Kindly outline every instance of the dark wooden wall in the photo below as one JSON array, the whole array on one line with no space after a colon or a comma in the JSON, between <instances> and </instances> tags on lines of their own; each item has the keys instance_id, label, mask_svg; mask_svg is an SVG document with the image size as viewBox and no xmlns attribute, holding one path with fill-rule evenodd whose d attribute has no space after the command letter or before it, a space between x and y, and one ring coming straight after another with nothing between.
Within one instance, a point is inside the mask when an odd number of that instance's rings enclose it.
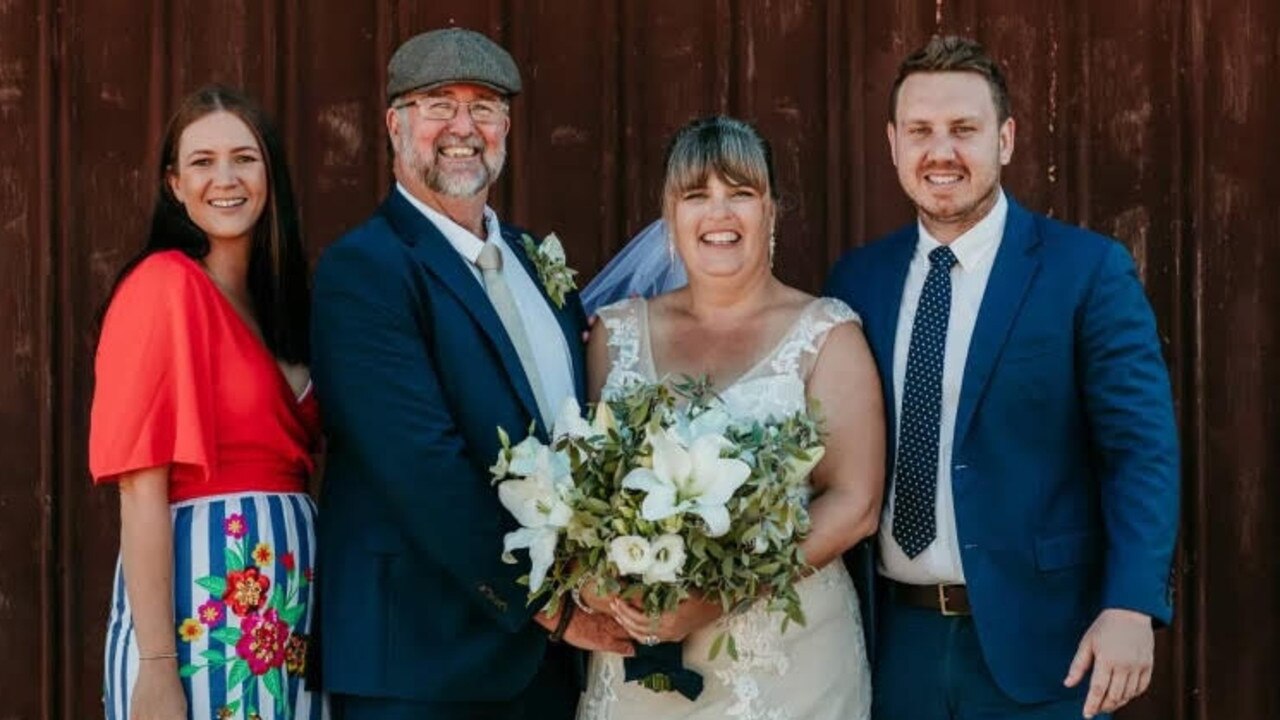
<instances>
[{"instance_id":1,"label":"dark wooden wall","mask_svg":"<svg viewBox=\"0 0 1280 720\"><path fill-rule=\"evenodd\" d=\"M497 203L506 218L559 234L587 278L656 212L663 146L672 130L696 115L725 111L755 121L775 146L786 207L779 230L780 274L813 291L833 258L910 218L888 158L883 129L887 90L900 57L938 30L976 35L1008 66L1019 127L1017 150L1005 186L1027 206L1113 234L1133 249L1156 311L1173 375L1184 444L1184 513L1175 626L1160 634L1154 689L1122 719L1266 720L1280 717L1280 684L1275 681L1280 630L1280 282L1270 276L1280 265L1280 3L1270 0L397 0L220 0L202 3L155 0L0 0L0 659L0 719L98 718L104 620L118 534L114 492L90 490L85 455L93 317L115 269L138 245L156 185L153 169L163 122L179 96L208 80L242 85L265 102L285 129L310 247L315 253L371 211L388 186L381 99L386 59L398 41L425 29L456 23L487 32L512 49L529 90L515 102L510 158Z\"/></svg>"}]
</instances>

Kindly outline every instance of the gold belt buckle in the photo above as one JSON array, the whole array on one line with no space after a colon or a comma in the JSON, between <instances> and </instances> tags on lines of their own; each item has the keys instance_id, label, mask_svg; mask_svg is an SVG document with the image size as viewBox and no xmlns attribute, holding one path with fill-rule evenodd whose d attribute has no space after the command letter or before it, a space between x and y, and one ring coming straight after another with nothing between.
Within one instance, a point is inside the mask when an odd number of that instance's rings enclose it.
<instances>
[{"instance_id":1,"label":"gold belt buckle","mask_svg":"<svg viewBox=\"0 0 1280 720\"><path fill-rule=\"evenodd\" d=\"M939 607L941 614L946 617L953 617L965 615L960 611L954 611L949 608L946 590L947 586L939 583L936 587L938 595Z\"/></svg>"}]
</instances>

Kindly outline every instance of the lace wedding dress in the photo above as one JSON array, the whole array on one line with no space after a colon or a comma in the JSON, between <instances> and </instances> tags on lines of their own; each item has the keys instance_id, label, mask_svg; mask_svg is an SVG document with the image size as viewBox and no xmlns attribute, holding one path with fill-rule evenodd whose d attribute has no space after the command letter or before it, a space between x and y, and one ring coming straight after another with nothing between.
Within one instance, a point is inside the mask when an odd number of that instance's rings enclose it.
<instances>
[{"instance_id":1,"label":"lace wedding dress","mask_svg":"<svg viewBox=\"0 0 1280 720\"><path fill-rule=\"evenodd\" d=\"M692 634L685 640L683 653L686 666L704 675L704 692L693 702L674 692L658 693L624 680L623 657L608 652L591 655L587 688L579 708L579 720L706 720L732 718L747 720L864 720L870 715L871 685L856 592L843 564L836 560L797 585L807 623L781 631L782 614L765 610L762 602ZM743 376L718 393L734 419L759 420L791 414L806 408L805 381L830 328L845 322L859 322L856 314L840 301L823 297L810 302L778 345ZM657 382L650 344L646 300L635 297L599 310L599 317L607 329L611 366L603 392L606 398L632 382ZM726 630L733 635L739 656L734 661L722 650L713 662L708 659L715 636Z\"/></svg>"}]
</instances>

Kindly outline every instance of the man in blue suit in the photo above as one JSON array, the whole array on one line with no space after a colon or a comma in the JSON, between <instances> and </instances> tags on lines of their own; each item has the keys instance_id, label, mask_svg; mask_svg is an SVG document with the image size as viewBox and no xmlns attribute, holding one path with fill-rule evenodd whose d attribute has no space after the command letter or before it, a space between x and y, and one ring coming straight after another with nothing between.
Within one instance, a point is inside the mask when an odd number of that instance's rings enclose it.
<instances>
[{"instance_id":1,"label":"man in blue suit","mask_svg":"<svg viewBox=\"0 0 1280 720\"><path fill-rule=\"evenodd\" d=\"M878 537L879 611L873 714L879 720L1060 719L1106 715L1146 690L1152 670L1153 626L1171 621L1170 571L1178 521L1178 447L1169 383L1153 316L1128 252L1114 240L1028 212L1001 191L1000 171L1013 155L1015 127L1002 74L977 43L959 38L936 38L903 62L893 89L888 137L900 182L918 210L917 223L843 257L831 273L827 290L859 311L882 377L890 420L890 489Z\"/></svg>"},{"instance_id":2,"label":"man in blue suit","mask_svg":"<svg viewBox=\"0 0 1280 720\"><path fill-rule=\"evenodd\" d=\"M575 293L553 299L521 244L521 232L500 223L486 199L504 164L509 98L521 90L519 71L507 52L479 33L453 28L415 36L398 49L389 63L386 121L394 157L395 186L375 215L327 249L316 270L313 317L313 370L329 445L321 499L318 569L322 684L331 693L334 715L342 720L573 718L578 693L573 656L558 640L586 649L630 650L625 631L603 615L574 614L571 602L553 617L527 602L527 587L516 583L528 567L502 563L503 537L515 525L499 502L487 469L498 456L500 426L518 443L531 426L545 441L551 419L566 398L584 399L582 332L586 322Z\"/></svg>"}]
</instances>

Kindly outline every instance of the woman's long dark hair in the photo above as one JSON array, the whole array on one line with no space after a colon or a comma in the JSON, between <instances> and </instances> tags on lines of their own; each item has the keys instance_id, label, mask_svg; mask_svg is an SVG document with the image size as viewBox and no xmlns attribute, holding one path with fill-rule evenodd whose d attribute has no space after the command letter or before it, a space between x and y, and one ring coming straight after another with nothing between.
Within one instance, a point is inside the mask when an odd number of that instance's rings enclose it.
<instances>
[{"instance_id":1,"label":"woman's long dark hair","mask_svg":"<svg viewBox=\"0 0 1280 720\"><path fill-rule=\"evenodd\" d=\"M156 252L175 249L198 261L210 251L209 240L174 196L168 181L177 168L177 153L182 134L188 126L211 113L226 111L241 119L253 133L263 152L268 182L268 202L253 231L247 279L255 317L267 346L274 356L289 363L309 362L309 280L306 256L300 235L298 217L282 142L276 129L258 105L236 90L211 84L186 97L170 120L163 139L158 168L159 189L147 240L142 250L125 264L115 279L99 320L122 282L138 264Z\"/></svg>"}]
</instances>

